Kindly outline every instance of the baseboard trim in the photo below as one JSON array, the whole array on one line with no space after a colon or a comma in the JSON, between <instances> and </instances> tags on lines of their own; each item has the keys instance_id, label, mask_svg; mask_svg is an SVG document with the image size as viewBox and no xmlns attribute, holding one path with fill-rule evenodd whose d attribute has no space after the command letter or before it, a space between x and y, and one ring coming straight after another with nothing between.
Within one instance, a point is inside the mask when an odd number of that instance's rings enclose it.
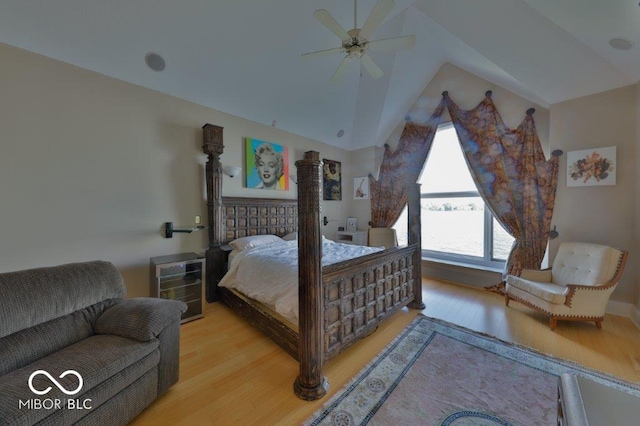
<instances>
[{"instance_id":1,"label":"baseboard trim","mask_svg":"<svg viewBox=\"0 0 640 426\"><path fill-rule=\"evenodd\" d=\"M637 307L630 303L620 302L612 300L609 300L606 309L606 313L614 315L622 316L630 318L631 320L638 329L640 329L640 311Z\"/></svg>"},{"instance_id":2,"label":"baseboard trim","mask_svg":"<svg viewBox=\"0 0 640 426\"><path fill-rule=\"evenodd\" d=\"M631 310L631 319L638 329L640 329L640 308L637 307L632 305Z\"/></svg>"}]
</instances>

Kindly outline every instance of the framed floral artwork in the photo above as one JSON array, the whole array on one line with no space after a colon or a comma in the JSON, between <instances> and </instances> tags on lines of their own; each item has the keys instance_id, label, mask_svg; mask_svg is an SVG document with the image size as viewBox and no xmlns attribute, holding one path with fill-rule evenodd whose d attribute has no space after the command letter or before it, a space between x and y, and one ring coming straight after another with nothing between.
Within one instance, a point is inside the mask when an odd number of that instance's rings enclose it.
<instances>
[{"instance_id":1,"label":"framed floral artwork","mask_svg":"<svg viewBox=\"0 0 640 426\"><path fill-rule=\"evenodd\" d=\"M616 185L616 146L608 147L567 152L567 187Z\"/></svg>"},{"instance_id":2,"label":"framed floral artwork","mask_svg":"<svg viewBox=\"0 0 640 426\"><path fill-rule=\"evenodd\" d=\"M245 182L247 188L253 188L277 190L289 190L288 147L274 143L251 138L245 138L245 163L246 177Z\"/></svg>"},{"instance_id":3,"label":"framed floral artwork","mask_svg":"<svg viewBox=\"0 0 640 426\"><path fill-rule=\"evenodd\" d=\"M364 177L360 177L354 178L354 199L359 199L364 200L369 199L369 177L368 176Z\"/></svg>"},{"instance_id":4,"label":"framed floral artwork","mask_svg":"<svg viewBox=\"0 0 640 426\"><path fill-rule=\"evenodd\" d=\"M341 163L333 160L323 159L323 200L342 200L341 183Z\"/></svg>"}]
</instances>

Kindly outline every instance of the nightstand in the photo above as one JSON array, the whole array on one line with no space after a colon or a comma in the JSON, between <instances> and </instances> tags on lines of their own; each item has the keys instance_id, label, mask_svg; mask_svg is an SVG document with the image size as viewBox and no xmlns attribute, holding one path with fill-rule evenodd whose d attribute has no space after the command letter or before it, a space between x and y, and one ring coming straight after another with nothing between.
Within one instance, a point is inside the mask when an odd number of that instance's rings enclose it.
<instances>
[{"instance_id":1,"label":"nightstand","mask_svg":"<svg viewBox=\"0 0 640 426\"><path fill-rule=\"evenodd\" d=\"M367 246L367 241L368 231L364 230L358 230L354 231L336 231L335 241L341 243L359 245Z\"/></svg>"},{"instance_id":2,"label":"nightstand","mask_svg":"<svg viewBox=\"0 0 640 426\"><path fill-rule=\"evenodd\" d=\"M205 286L204 282L205 266L205 259L200 257L195 253L182 253L180 254L154 257L150 258L151 297L180 300L186 303L188 307L187 311L182 315L181 323L204 317Z\"/></svg>"}]
</instances>

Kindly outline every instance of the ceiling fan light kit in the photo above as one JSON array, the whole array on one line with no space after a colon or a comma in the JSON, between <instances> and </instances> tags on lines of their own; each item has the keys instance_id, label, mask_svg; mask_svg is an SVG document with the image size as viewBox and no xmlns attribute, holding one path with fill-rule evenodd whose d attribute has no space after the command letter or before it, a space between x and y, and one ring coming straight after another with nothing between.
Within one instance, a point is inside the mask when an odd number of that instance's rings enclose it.
<instances>
[{"instance_id":1,"label":"ceiling fan light kit","mask_svg":"<svg viewBox=\"0 0 640 426\"><path fill-rule=\"evenodd\" d=\"M323 56L335 53L343 53L345 56L330 80L336 82L352 59L359 59L363 67L373 79L381 78L384 73L368 54L367 51L400 50L412 49L417 38L413 35L370 41L369 38L395 6L394 0L378 0L362 28L357 28L357 0L354 0L354 28L347 31L324 9L316 10L313 15L319 21L328 29L340 38L342 42L340 47L303 54L302 57L308 57Z\"/></svg>"}]
</instances>

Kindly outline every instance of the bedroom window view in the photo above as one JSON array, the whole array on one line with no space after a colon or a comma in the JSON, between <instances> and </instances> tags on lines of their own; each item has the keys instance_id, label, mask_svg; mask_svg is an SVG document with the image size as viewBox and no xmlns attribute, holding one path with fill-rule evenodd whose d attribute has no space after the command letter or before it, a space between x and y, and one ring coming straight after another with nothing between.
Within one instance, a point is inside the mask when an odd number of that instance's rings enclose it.
<instances>
[{"instance_id":1,"label":"bedroom window view","mask_svg":"<svg viewBox=\"0 0 640 426\"><path fill-rule=\"evenodd\" d=\"M422 240L423 256L434 259L454 261L492 267L502 267L507 258L514 240L493 217L485 205L476 188L471 175L468 169L453 126L449 123L438 126L431 150L420 177L421 189ZM406 239L406 210L394 226L400 239Z\"/></svg>"}]
</instances>

